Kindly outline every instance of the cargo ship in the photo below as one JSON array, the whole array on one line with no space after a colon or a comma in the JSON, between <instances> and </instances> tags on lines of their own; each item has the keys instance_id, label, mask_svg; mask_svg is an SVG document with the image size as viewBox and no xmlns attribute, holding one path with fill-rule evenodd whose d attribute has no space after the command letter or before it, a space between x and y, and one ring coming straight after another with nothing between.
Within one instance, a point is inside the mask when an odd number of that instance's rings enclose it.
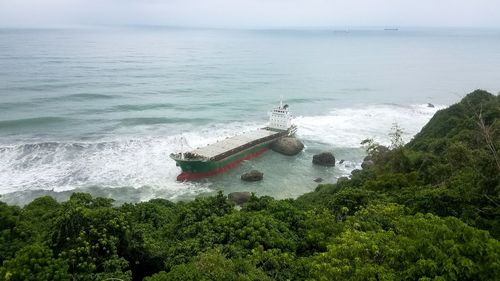
<instances>
[{"instance_id":1,"label":"cargo ship","mask_svg":"<svg viewBox=\"0 0 500 281\"><path fill-rule=\"evenodd\" d=\"M292 125L292 116L289 111L289 106L280 102L279 106L275 107L270 113L269 121L266 127L246 132L188 152L172 153L170 156L182 170L182 173L177 176L178 181L196 180L222 173L236 166L241 162L252 158L262 154L268 150L272 142L281 137L293 135L297 129L296 125Z\"/></svg>"}]
</instances>

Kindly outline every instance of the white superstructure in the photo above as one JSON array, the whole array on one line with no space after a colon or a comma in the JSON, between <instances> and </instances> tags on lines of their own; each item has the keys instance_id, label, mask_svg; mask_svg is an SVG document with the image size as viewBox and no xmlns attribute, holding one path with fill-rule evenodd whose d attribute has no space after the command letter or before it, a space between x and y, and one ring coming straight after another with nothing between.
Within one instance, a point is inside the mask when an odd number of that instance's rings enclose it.
<instances>
[{"instance_id":1,"label":"white superstructure","mask_svg":"<svg viewBox=\"0 0 500 281\"><path fill-rule=\"evenodd\" d=\"M272 129L283 130L287 130L291 127L291 123L292 117L288 109L288 105L283 105L281 100L280 103L279 107L274 108L270 113L270 117L268 127Z\"/></svg>"}]
</instances>

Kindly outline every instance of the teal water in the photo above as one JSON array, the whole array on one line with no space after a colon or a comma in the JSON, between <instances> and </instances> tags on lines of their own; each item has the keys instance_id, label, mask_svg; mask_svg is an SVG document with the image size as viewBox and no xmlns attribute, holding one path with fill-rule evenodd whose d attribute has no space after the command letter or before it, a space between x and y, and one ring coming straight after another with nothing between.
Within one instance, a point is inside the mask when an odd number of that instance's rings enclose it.
<instances>
[{"instance_id":1,"label":"teal water","mask_svg":"<svg viewBox=\"0 0 500 281\"><path fill-rule=\"evenodd\" d=\"M279 198L295 197L316 188L315 178L320 177L331 183L359 166L364 154L359 142L369 136L387 145L389 132L394 121L402 127L407 141L428 121L436 110L457 101L468 92L480 88L496 93L500 90L500 31L471 29L402 29L396 32L373 29L333 30L224 30L132 27L123 28L96 27L76 29L0 29L0 193L4 201L20 204L47 193L63 200L72 191L88 191L96 195L113 197L120 202L134 202L157 197L179 200L216 192L250 191ZM201 146L238 133L265 125L268 111L279 101L281 95L289 105L299 128L298 136L306 143L306 150L296 157L287 157L269 152L222 175L192 183L177 183L174 178L180 172L168 156L171 152ZM345 163L332 168L311 166L312 154L329 149ZM239 174L254 168L265 172L265 181L250 184L240 182ZM435 108L426 107L427 103L434 103Z\"/></svg>"}]
</instances>

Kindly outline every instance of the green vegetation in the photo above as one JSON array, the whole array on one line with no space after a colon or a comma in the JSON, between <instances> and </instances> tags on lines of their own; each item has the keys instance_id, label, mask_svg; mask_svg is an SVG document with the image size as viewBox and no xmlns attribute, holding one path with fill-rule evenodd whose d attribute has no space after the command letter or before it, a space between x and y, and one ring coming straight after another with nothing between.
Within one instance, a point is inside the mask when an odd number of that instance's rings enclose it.
<instances>
[{"instance_id":1,"label":"green vegetation","mask_svg":"<svg viewBox=\"0 0 500 281\"><path fill-rule=\"evenodd\" d=\"M351 178L332 185L320 185L316 190L295 200L275 200L269 197L253 198L238 211L223 195L176 203L158 199L143 203L114 206L112 199L94 198L88 194L74 193L69 201L60 203L49 197L38 198L23 208L0 204L0 280L143 280L152 281L175 280L496 280L500 274L500 170L498 159L500 144L500 98L483 91L474 91L459 103L438 112L411 142L403 146L400 139L401 129L395 126L392 133L393 141L389 149L370 141L365 141L370 162L363 170L354 171Z\"/></svg>"}]
</instances>

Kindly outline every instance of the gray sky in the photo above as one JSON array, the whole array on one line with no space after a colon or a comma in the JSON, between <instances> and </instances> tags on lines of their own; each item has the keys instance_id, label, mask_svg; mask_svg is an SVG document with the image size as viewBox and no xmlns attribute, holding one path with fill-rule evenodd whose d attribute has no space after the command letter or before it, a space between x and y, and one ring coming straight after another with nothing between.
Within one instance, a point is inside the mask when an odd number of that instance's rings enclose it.
<instances>
[{"instance_id":1,"label":"gray sky","mask_svg":"<svg viewBox=\"0 0 500 281\"><path fill-rule=\"evenodd\" d=\"M368 26L458 26L481 27L500 27L500 0L0 0L0 26L64 26L94 24L167 25L186 26L244 28L328 27L332 26L343 27Z\"/></svg>"}]
</instances>

